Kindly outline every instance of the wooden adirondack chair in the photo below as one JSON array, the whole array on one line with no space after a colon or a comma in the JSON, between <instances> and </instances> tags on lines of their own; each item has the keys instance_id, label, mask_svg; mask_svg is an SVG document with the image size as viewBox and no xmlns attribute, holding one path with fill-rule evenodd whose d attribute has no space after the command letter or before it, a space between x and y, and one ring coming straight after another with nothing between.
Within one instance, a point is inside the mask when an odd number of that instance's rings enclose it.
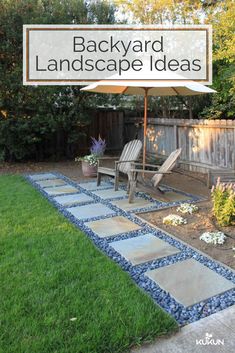
<instances>
[{"instance_id":1,"label":"wooden adirondack chair","mask_svg":"<svg viewBox=\"0 0 235 353\"><path fill-rule=\"evenodd\" d=\"M124 146L123 150L119 159L118 161L116 157L103 157L98 160L97 177L97 186L99 186L101 181L101 176L104 175L114 176L115 179L114 186L116 192L118 190L119 178L119 172L121 172L128 175L128 190L129 188L129 181L130 175L129 177L131 167L131 163L135 162L138 160L141 150L142 146L142 142L139 140L132 140ZM104 161L110 160L114 160L112 159L116 159L114 168L109 168L102 165Z\"/></svg>"},{"instance_id":2,"label":"wooden adirondack chair","mask_svg":"<svg viewBox=\"0 0 235 353\"><path fill-rule=\"evenodd\" d=\"M139 163L133 163L131 168L130 177L129 202L129 203L133 202L134 197L136 189L138 178L142 185L143 189L151 192L155 190L159 190L162 194L162 191L157 187L165 174L170 174L176 163L181 153L182 149L180 148L171 153L161 166L154 165L150 164L145 164L145 167L152 168L158 169L156 170L149 170L143 169L143 165ZM143 174L154 174L150 182L142 178Z\"/></svg>"}]
</instances>

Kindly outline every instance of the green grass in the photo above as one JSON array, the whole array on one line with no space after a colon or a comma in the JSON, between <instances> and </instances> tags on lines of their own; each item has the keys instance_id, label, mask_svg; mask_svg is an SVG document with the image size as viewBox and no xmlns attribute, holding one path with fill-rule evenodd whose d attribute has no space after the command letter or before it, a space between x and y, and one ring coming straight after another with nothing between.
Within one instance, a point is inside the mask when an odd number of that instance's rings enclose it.
<instances>
[{"instance_id":1,"label":"green grass","mask_svg":"<svg viewBox=\"0 0 235 353\"><path fill-rule=\"evenodd\" d=\"M92 243L84 234L71 224L36 190L22 178L18 176L0 176L0 309L0 353L103 353L122 353L129 350L131 346L146 341L150 341L158 336L177 330L177 323L158 307L133 282L117 265L96 249ZM77 321L69 321L72 317L77 317Z\"/></svg>"}]
</instances>

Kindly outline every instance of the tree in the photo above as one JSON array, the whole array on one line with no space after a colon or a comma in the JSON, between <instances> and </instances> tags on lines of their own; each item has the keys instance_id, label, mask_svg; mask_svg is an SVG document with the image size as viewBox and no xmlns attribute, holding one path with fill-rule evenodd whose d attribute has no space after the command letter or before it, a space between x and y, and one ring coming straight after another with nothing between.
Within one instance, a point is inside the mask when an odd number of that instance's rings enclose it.
<instances>
[{"instance_id":1,"label":"tree","mask_svg":"<svg viewBox=\"0 0 235 353\"><path fill-rule=\"evenodd\" d=\"M61 151L70 157L75 154L81 131L81 126L88 123L89 102L76 86L38 86L22 86L22 24L44 24L68 24L109 23L113 23L115 9L113 5L103 1L90 2L81 0L0 0L0 129L0 159L17 160L28 158L34 158L41 159L55 156L60 157L59 153L62 135L65 140L66 151ZM96 97L93 94L93 105Z\"/></svg>"},{"instance_id":2,"label":"tree","mask_svg":"<svg viewBox=\"0 0 235 353\"><path fill-rule=\"evenodd\" d=\"M213 58L214 66L213 71L214 75L213 84L218 93L213 95L211 105L202 111L201 115L208 118L227 119L233 119L235 116L235 34L235 0L226 0L217 2L212 9L208 9L207 23L213 23Z\"/></svg>"},{"instance_id":3,"label":"tree","mask_svg":"<svg viewBox=\"0 0 235 353\"><path fill-rule=\"evenodd\" d=\"M137 0L133 1L125 0L116 0L115 2L119 7L122 12L127 14L131 14L135 22L143 24L181 24L185 24L200 23L200 14L202 7L202 2L198 0L160 0L156 1L152 0Z\"/></svg>"},{"instance_id":4,"label":"tree","mask_svg":"<svg viewBox=\"0 0 235 353\"><path fill-rule=\"evenodd\" d=\"M202 10L202 2L198 0L159 0L161 1L147 0L144 1L140 0L133 1L123 0L117 0L115 3L119 6L119 10L124 13L128 14L129 18L132 17L134 22L144 24L163 24L187 24L200 23ZM206 102L200 97L191 98L187 97L162 97L158 100L155 98L150 100L150 106L157 115L161 117L173 117L178 116L185 117L185 112L189 111L187 115L191 118L201 110L199 107Z\"/></svg>"},{"instance_id":5,"label":"tree","mask_svg":"<svg viewBox=\"0 0 235 353\"><path fill-rule=\"evenodd\" d=\"M208 23L213 25L213 56L214 70L213 68L214 80L213 87L219 92L206 100L200 97L185 99L184 109L188 106L189 112L191 111L195 117L201 116L209 118L234 118L235 114L235 34L235 0L161 0L157 1L153 0L138 0L134 1L124 0L116 0L119 10L127 15L127 19L133 18L133 22L144 24L201 24ZM164 115L164 107L166 104L174 106L177 100L171 98L169 99L163 98L161 106L161 114Z\"/></svg>"}]
</instances>

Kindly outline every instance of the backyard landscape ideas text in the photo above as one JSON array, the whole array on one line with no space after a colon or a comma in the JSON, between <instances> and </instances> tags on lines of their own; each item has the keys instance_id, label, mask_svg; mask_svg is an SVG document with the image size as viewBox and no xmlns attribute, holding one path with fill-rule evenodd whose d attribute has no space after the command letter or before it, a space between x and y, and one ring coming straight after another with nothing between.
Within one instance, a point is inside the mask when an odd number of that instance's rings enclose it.
<instances>
[{"instance_id":1,"label":"backyard landscape ideas text","mask_svg":"<svg viewBox=\"0 0 235 353\"><path fill-rule=\"evenodd\" d=\"M195 58L191 60L185 58L178 60L176 58L168 59L168 55L164 54L165 46L164 37L162 36L155 40L130 40L126 42L122 40L117 40L112 36L107 40L96 41L91 39L87 40L82 36L74 36L71 44L73 47L73 52L77 54L75 59L62 58L58 59L51 57L44 66L40 62L40 58L37 54L35 59L36 67L36 71L72 71L76 72L81 71L86 71L91 72L96 70L100 72L108 70L107 71L121 75L129 70L133 70L137 72L146 69L152 71L178 71L179 69L184 72L189 71L200 71L202 66L200 58ZM131 52L138 53L145 53L149 54L149 52L162 53L161 59L157 58L153 55L149 55L148 60L144 61L140 58L131 60L127 58ZM102 53L107 53L106 58L87 59L83 54L84 52L101 54ZM109 53L119 54L123 58L119 59L110 59Z\"/></svg>"},{"instance_id":2,"label":"backyard landscape ideas text","mask_svg":"<svg viewBox=\"0 0 235 353\"><path fill-rule=\"evenodd\" d=\"M169 76L175 73L182 76L181 80L194 80L208 84L212 83L211 71L211 51L212 47L211 26L204 25L198 26L173 27L161 26L138 26L116 25L111 26L103 25L24 25L24 84L44 83L52 84L66 84L66 81L83 84L87 81L110 80L115 74L117 79L137 79L136 75L141 74L147 76L149 72L152 80L169 80Z\"/></svg>"}]
</instances>

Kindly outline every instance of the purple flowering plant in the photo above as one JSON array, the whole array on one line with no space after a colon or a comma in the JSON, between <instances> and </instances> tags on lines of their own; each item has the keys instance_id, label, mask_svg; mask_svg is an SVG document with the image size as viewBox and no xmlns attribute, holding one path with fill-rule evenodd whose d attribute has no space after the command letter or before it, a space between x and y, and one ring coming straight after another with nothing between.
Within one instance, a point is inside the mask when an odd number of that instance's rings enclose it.
<instances>
[{"instance_id":1,"label":"purple flowering plant","mask_svg":"<svg viewBox=\"0 0 235 353\"><path fill-rule=\"evenodd\" d=\"M98 157L103 156L104 153L106 148L106 143L105 139L102 139L99 134L98 140L97 138L91 137L92 143L90 150L91 154L98 156Z\"/></svg>"},{"instance_id":2,"label":"purple flowering plant","mask_svg":"<svg viewBox=\"0 0 235 353\"><path fill-rule=\"evenodd\" d=\"M86 155L82 157L77 157L75 158L75 162L78 162L85 161L91 166L97 166L99 157L103 156L104 152L106 148L106 144L105 140L100 137L100 134L97 140L93 137L91 137L92 143L91 147L90 148L90 155Z\"/></svg>"}]
</instances>

